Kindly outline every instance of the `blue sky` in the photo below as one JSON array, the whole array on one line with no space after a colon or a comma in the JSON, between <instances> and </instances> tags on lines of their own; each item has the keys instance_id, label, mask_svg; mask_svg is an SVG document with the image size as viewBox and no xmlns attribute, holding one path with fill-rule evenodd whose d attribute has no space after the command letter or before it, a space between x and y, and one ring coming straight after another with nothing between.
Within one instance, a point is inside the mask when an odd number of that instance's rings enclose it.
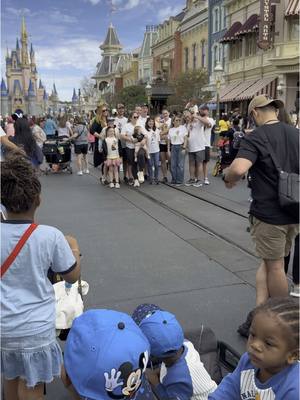
<instances>
[{"instance_id":1,"label":"blue sky","mask_svg":"<svg viewBox=\"0 0 300 400\"><path fill-rule=\"evenodd\" d=\"M54 80L61 100L70 100L73 92L73 87L78 88L83 77L92 75L101 57L99 46L104 39L110 20L110 1L105 0L1 0L1 76L5 77L5 67L4 60L7 46L10 50L15 47L16 37L20 37L22 15L25 16L29 40L34 47L39 76L50 93ZM145 25L161 23L170 16L179 13L185 5L185 0L111 0L116 10L112 15L112 20L125 51L129 51L141 46Z\"/></svg>"}]
</instances>

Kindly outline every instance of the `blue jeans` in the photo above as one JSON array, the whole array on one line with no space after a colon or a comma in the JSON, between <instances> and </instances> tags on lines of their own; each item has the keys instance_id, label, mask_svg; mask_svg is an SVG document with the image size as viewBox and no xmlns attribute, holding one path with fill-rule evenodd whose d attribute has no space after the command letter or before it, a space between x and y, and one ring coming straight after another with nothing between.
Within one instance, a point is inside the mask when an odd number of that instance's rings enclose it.
<instances>
[{"instance_id":1,"label":"blue jeans","mask_svg":"<svg viewBox=\"0 0 300 400\"><path fill-rule=\"evenodd\" d=\"M184 179L184 165L185 153L182 149L182 145L172 145L171 150L171 169L172 181L178 183L182 184Z\"/></svg>"},{"instance_id":2,"label":"blue jeans","mask_svg":"<svg viewBox=\"0 0 300 400\"><path fill-rule=\"evenodd\" d=\"M159 152L155 153L150 153L150 158L148 161L148 172L150 180L153 180L153 165L154 167L154 179L157 180L158 180L159 170Z\"/></svg>"}]
</instances>

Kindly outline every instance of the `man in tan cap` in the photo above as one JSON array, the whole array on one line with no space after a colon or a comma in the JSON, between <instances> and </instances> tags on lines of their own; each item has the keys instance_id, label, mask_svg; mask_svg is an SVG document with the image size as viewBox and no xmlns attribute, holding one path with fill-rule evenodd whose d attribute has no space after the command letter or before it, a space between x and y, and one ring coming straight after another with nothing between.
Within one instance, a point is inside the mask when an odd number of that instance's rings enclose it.
<instances>
[{"instance_id":1,"label":"man in tan cap","mask_svg":"<svg viewBox=\"0 0 300 400\"><path fill-rule=\"evenodd\" d=\"M255 123L257 127L253 132L243 138L240 148L235 160L225 172L223 179L227 188L232 188L249 171L253 202L250 207L250 215L251 235L256 246L256 251L263 261L258 269L256 277L256 301L257 305L264 303L270 297L283 297L288 295L288 285L284 269L284 257L289 254L293 241L299 230L299 210L291 213L280 206L278 194L279 174L270 155L270 148L275 155L282 171L299 174L299 133L297 129L278 120L278 109L284 106L283 101L271 99L265 95L259 95L250 102L248 109L248 113ZM248 323L242 324L238 331L245 336L248 332L249 324L252 318L248 318Z\"/></svg>"}]
</instances>

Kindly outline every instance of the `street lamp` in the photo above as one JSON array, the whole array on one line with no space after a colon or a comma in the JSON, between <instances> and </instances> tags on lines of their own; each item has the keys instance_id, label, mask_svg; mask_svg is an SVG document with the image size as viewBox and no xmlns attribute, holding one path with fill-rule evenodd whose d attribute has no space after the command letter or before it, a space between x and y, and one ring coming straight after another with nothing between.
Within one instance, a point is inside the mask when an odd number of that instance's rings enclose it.
<instances>
[{"instance_id":1,"label":"street lamp","mask_svg":"<svg viewBox=\"0 0 300 400\"><path fill-rule=\"evenodd\" d=\"M220 108L220 86L221 82L222 74L224 71L222 66L220 62L218 61L214 69L215 78L216 92L217 103L216 112L216 123L217 129L219 128L219 124Z\"/></svg>"},{"instance_id":2,"label":"street lamp","mask_svg":"<svg viewBox=\"0 0 300 400\"><path fill-rule=\"evenodd\" d=\"M152 87L150 83L148 82L145 88L145 93L146 91L148 105L149 113L150 115L150 107L151 101L152 91Z\"/></svg>"}]
</instances>

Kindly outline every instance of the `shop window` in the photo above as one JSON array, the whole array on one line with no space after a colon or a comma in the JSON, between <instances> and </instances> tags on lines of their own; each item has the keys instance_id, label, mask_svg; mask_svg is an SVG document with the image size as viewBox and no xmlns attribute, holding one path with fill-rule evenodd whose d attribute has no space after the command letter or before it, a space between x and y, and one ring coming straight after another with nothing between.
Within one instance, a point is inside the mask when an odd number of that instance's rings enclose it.
<instances>
[{"instance_id":1,"label":"shop window","mask_svg":"<svg viewBox=\"0 0 300 400\"><path fill-rule=\"evenodd\" d=\"M297 17L293 17L288 19L289 27L289 40L299 40L300 31L299 24L299 18Z\"/></svg>"}]
</instances>

